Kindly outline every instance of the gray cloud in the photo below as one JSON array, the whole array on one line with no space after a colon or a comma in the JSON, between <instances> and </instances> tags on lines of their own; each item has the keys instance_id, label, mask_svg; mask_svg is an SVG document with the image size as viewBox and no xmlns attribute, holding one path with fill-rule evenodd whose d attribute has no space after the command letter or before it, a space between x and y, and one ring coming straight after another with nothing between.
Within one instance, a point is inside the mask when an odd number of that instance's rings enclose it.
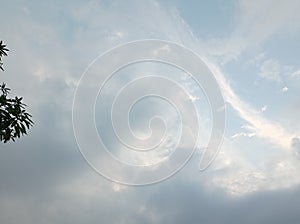
<instances>
[{"instance_id":1,"label":"gray cloud","mask_svg":"<svg viewBox=\"0 0 300 224\"><path fill-rule=\"evenodd\" d=\"M296 137L292 139L292 143L291 143L293 148L295 149L297 154L300 155L300 139Z\"/></svg>"}]
</instances>

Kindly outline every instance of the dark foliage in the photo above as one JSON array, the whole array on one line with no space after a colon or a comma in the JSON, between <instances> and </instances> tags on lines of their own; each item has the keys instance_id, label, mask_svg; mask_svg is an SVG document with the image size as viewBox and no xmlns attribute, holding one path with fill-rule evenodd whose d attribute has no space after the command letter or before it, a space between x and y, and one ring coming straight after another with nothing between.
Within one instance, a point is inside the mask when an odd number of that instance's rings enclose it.
<instances>
[{"instance_id":1,"label":"dark foliage","mask_svg":"<svg viewBox=\"0 0 300 224\"><path fill-rule=\"evenodd\" d=\"M7 56L7 55L6 51L10 51L5 47L7 46L3 44L1 40L0 43L0 68L3 72L4 71L3 67L2 58L3 56Z\"/></svg>"},{"instance_id":2,"label":"dark foliage","mask_svg":"<svg viewBox=\"0 0 300 224\"><path fill-rule=\"evenodd\" d=\"M15 141L16 138L20 138L22 135L27 134L27 130L33 125L33 121L31 119L31 114L27 113L25 109L26 105L22 101L22 97L9 98L8 95L10 90L4 82L0 87L0 141L5 143L11 140ZM0 68L3 72L3 68L2 57L7 55L8 50L4 44L0 40Z\"/></svg>"}]
</instances>

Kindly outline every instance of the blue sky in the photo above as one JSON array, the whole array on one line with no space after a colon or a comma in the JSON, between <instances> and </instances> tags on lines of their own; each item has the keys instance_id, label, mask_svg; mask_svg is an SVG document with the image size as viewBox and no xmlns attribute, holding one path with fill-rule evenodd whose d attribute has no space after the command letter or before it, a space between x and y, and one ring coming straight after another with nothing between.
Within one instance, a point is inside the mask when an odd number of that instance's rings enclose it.
<instances>
[{"instance_id":1,"label":"blue sky","mask_svg":"<svg viewBox=\"0 0 300 224\"><path fill-rule=\"evenodd\" d=\"M2 1L0 11L1 38L10 50L9 56L3 59L5 71L0 77L12 90L12 94L23 96L36 124L27 135L15 143L0 144L0 223L7 223L212 223L298 223L299 219L300 123L299 119L300 107L300 43L300 4L298 0L276 1L217 0L211 1L139 1L135 0L123 1L78 0L74 1ZM161 151L149 154L124 151L124 145L119 140L130 141L132 137L126 131L126 122L120 122L116 125L124 135L116 136L110 122L110 106L123 87L142 75L157 75L171 79L182 86L185 92L174 92L162 82L143 83L142 87L134 87L132 91L139 93L154 88L167 92L175 105L186 105L187 99L195 105L199 121L190 130L199 130L200 136L195 152L184 168L167 180L148 186L134 187L115 183L101 176L86 162L81 153L73 131L72 114L73 101L82 76L92 61L101 54L121 44L142 39L158 39L173 42L193 50L206 63L220 87L226 105L226 126L222 146L213 164L203 172L198 171L199 161L209 139L213 120L205 92L181 70L164 64L148 62L129 66L115 73L95 102L95 127L117 158L135 164L154 164L165 159L177 150L184 153L194 146L189 140L177 148L178 136L187 132L180 130L180 116L194 119L187 106L179 116L170 103L151 98L136 104L129 118L137 138L144 140L152 134L153 139L158 140L161 134L162 124L158 122L149 127L149 120L155 115L163 117L166 127L166 138ZM92 136L84 117L78 117L78 122L86 128L86 136ZM105 158L95 158L96 162L109 166ZM90 100L87 94L80 99L84 106ZM97 82L90 84L85 90L88 95ZM155 140L141 143L153 145ZM124 175L132 175L125 170ZM94 145L92 140L87 145Z\"/></svg>"}]
</instances>

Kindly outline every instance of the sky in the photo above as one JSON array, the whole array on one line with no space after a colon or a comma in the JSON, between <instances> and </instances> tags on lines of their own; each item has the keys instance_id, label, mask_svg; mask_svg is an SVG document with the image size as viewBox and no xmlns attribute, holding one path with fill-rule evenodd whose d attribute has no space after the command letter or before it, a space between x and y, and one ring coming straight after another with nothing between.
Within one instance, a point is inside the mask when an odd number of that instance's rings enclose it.
<instances>
[{"instance_id":1,"label":"sky","mask_svg":"<svg viewBox=\"0 0 300 224\"><path fill-rule=\"evenodd\" d=\"M296 0L277 1L215 0L210 1L176 0L171 1L137 0L120 1L90 0L58 1L18 0L10 1L0 0L0 37L10 50L8 56L3 59L5 71L1 75L1 82L5 82L12 89L11 95L23 96L35 123L27 135L13 143L0 143L0 223L42 223L86 224L103 223L205 223L209 224L250 223L299 223L300 191L300 97L299 93L300 85L300 2ZM217 122L224 122L224 133L221 124L216 132L222 134L218 150L208 151L208 145ZM202 156L209 151L217 154L211 165L199 171ZM205 69L202 83L197 83L196 75L185 71L184 67ZM224 119L217 120L215 111L225 115ZM160 57L176 63L161 63ZM142 60L125 65L136 57ZM145 55L157 60L145 61Z\"/></svg>"}]
</instances>

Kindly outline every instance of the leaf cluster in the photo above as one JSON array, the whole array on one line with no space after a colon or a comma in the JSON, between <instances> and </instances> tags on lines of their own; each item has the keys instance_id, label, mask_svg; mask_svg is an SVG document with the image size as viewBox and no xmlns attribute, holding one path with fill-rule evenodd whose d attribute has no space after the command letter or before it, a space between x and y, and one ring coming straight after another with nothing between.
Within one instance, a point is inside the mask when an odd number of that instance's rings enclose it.
<instances>
[{"instance_id":1,"label":"leaf cluster","mask_svg":"<svg viewBox=\"0 0 300 224\"><path fill-rule=\"evenodd\" d=\"M33 125L33 121L31 119L32 116L28 113L27 113L25 109L26 105L22 102L23 98L21 97L10 98L8 97L10 90L3 82L0 86L0 141L5 143L11 140L15 141L16 138L20 138L23 135L27 134L27 130ZM0 70L4 71L3 66L2 57L7 55L8 50L1 40L0 42Z\"/></svg>"},{"instance_id":2,"label":"leaf cluster","mask_svg":"<svg viewBox=\"0 0 300 224\"><path fill-rule=\"evenodd\" d=\"M0 68L3 72L4 71L3 66L2 58L3 56L7 56L7 53L5 52L10 51L5 47L7 46L3 44L2 39L0 42Z\"/></svg>"},{"instance_id":3,"label":"leaf cluster","mask_svg":"<svg viewBox=\"0 0 300 224\"><path fill-rule=\"evenodd\" d=\"M3 141L5 143L11 140L15 141L16 138L20 138L22 135L27 134L27 130L33 125L33 121L31 119L32 116L28 113L27 113L25 109L26 105L22 102L23 98L21 97L9 98L8 96L10 89L6 87L4 82L0 87L0 141Z\"/></svg>"}]
</instances>

